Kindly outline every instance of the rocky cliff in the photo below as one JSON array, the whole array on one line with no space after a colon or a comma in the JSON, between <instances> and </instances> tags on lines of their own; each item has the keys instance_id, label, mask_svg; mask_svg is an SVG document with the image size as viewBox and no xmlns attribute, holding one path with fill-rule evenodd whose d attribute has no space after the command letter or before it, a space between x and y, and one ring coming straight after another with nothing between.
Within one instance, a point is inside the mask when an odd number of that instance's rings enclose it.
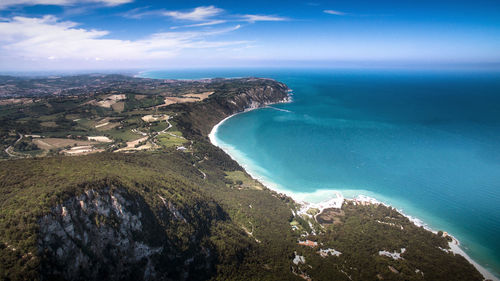
<instances>
[{"instance_id":1,"label":"rocky cliff","mask_svg":"<svg viewBox=\"0 0 500 281\"><path fill-rule=\"evenodd\" d=\"M75 196L52 208L49 214L44 215L39 221L38 246L41 258L41 271L44 279L62 278L69 280L83 280L107 278L114 280L149 280L153 279L182 280L207 279L214 273L218 262L215 246L210 242L211 234L211 227L227 220L228 216L219 205L213 202L207 204L204 197L194 201L175 202L158 194L147 194L161 200L161 204L148 204L143 196L122 186L120 182L106 183L97 188L87 189L79 195ZM198 137L208 134L212 127L226 117L234 113L275 103L288 101L289 97L287 85L268 79L247 79L240 87L232 88L232 92L224 90L215 93L206 101L194 104L173 106L178 112L177 122L189 137ZM241 234L243 240L247 237L238 226L240 233L234 233L236 241Z\"/></svg>"},{"instance_id":2,"label":"rocky cliff","mask_svg":"<svg viewBox=\"0 0 500 281\"><path fill-rule=\"evenodd\" d=\"M268 79L243 79L225 80L214 86L214 94L201 102L170 105L159 109L174 117L170 120L186 139L187 149L183 151L172 148L156 151L129 153L115 153L107 152L75 157L58 156L0 162L0 280L304 280L482 280L481 276L464 258L443 250L448 243L445 239L413 225L407 218L384 206L344 204L341 211L332 214L331 224L326 220L320 225L309 212L300 213L300 206L288 197L269 190L248 176L240 166L221 150L211 144L206 137L214 125L227 116L248 109L288 100L288 89L284 84ZM399 252L401 260L379 254ZM314 242L300 244L306 239Z\"/></svg>"},{"instance_id":3,"label":"rocky cliff","mask_svg":"<svg viewBox=\"0 0 500 281\"><path fill-rule=\"evenodd\" d=\"M192 105L180 105L176 108L180 113L176 120L181 127L187 132L197 135L207 136L211 130L218 122L231 115L245 110L258 108L271 104L290 101L289 88L284 84L274 80L266 79L250 78L244 80L245 87L237 88L237 91L217 91L208 99L203 102Z\"/></svg>"},{"instance_id":4,"label":"rocky cliff","mask_svg":"<svg viewBox=\"0 0 500 281\"><path fill-rule=\"evenodd\" d=\"M39 234L38 245L42 259L41 271L44 279L49 280L56 278L71 280L98 280L105 277L114 280L167 280L206 279L214 270L213 248L206 240L210 233L211 220L225 221L226 215L218 205L209 206L201 201L179 209L175 203L157 194L162 203L159 207L153 208L139 195L122 188L115 182L113 188L108 185L100 189L85 190L81 195L75 196L56 206L39 220ZM206 214L206 216L193 216L186 213L184 208L192 208L198 214ZM182 238L175 232L182 232ZM208 217L209 221L202 221Z\"/></svg>"}]
</instances>

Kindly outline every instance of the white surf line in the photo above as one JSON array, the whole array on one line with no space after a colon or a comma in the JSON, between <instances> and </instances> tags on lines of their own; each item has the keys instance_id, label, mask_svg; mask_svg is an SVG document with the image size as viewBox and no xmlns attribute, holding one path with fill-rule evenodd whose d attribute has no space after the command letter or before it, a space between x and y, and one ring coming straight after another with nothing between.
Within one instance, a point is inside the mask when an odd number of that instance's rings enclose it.
<instances>
[{"instance_id":1,"label":"white surf line","mask_svg":"<svg viewBox=\"0 0 500 281\"><path fill-rule=\"evenodd\" d=\"M132 78L148 78L146 77L142 76L148 72L149 71L143 70L145 71L140 71L132 76L134 77Z\"/></svg>"},{"instance_id":2,"label":"white surf line","mask_svg":"<svg viewBox=\"0 0 500 281\"><path fill-rule=\"evenodd\" d=\"M220 126L221 125L230 118L236 115L262 108L268 107L273 108L278 110L282 110L277 108L272 107L270 106L274 104L285 103L291 103L292 101L291 90L289 90L289 95L281 101L272 103L265 104L259 107L251 107L247 108L240 112L235 113L225 118L215 125L212 129L208 136L212 144L224 150L231 158L237 162L230 154L221 147L218 144L217 140L215 136Z\"/></svg>"},{"instance_id":3,"label":"white surf line","mask_svg":"<svg viewBox=\"0 0 500 281\"><path fill-rule=\"evenodd\" d=\"M215 136L217 132L219 127L227 120L232 117L240 113L235 113L225 118L214 126L208 136L211 143L216 146L224 150L218 143L216 136ZM229 156L232 158L233 158L231 155ZM226 151L225 151L226 153L228 152ZM233 160L237 161L234 159L233 159Z\"/></svg>"},{"instance_id":4,"label":"white surf line","mask_svg":"<svg viewBox=\"0 0 500 281\"><path fill-rule=\"evenodd\" d=\"M448 233L448 236L452 237L452 242L449 242L450 251L454 253L462 256L468 261L482 274L484 278L489 280L500 281L500 279L494 275L484 267L479 264L470 257L460 246L459 240L452 235ZM422 227L427 230L437 235L437 231L429 227L429 225L422 221L422 220L404 213L403 210L396 208L388 204L371 197L363 195L359 195L354 198L345 198L348 200L352 200L363 201L368 202L372 204L379 204L383 205L387 207L392 207L398 211L401 214L407 218L415 225L418 227Z\"/></svg>"},{"instance_id":5,"label":"white surf line","mask_svg":"<svg viewBox=\"0 0 500 281\"><path fill-rule=\"evenodd\" d=\"M500 279L494 275L488 270L472 259L460 246L460 241L455 237L449 233L447 234L452 238L452 242L449 242L450 251L454 253L462 256L468 261L482 274L485 279L496 281L500 281ZM395 208L398 212L409 219L412 223L418 227L422 227L427 230L437 235L437 231L433 229L427 224L422 220L404 213L403 210ZM357 199L363 201L363 200L372 203L376 203L381 204L387 207L393 207L390 205L385 203L378 200L374 198L363 195L358 195Z\"/></svg>"},{"instance_id":6,"label":"white surf line","mask_svg":"<svg viewBox=\"0 0 500 281\"><path fill-rule=\"evenodd\" d=\"M332 205L338 205L337 200L328 199L322 202L316 203L311 203L297 197L297 195L292 192L280 189L277 184L272 184L264 180L261 176L257 175L246 169L245 165L237 161L230 152L217 141L216 135L219 127L230 118L236 115L253 110L257 109L259 108L251 108L247 110L233 114L225 118L214 126L208 136L212 144L220 148L234 160L240 164L252 178L257 180L270 189L279 193L284 193L289 196L302 205L315 206L322 205L322 209L328 208L329 203L335 203ZM459 247L460 244L458 239L449 234L457 244L451 242L449 243L450 249L453 253L461 255L466 259L482 274L484 278L496 281L500 281L500 279L498 278L485 268L476 262ZM422 226L427 230L436 233L438 232L432 229L420 219L410 216L402 212L402 210L395 208L400 213L407 218L414 224L419 227ZM378 200L364 195L360 195L356 199L366 200L372 203L375 202L388 207L393 207L388 204L382 202ZM345 198L348 200L352 200L356 198ZM263 107L269 107L268 105Z\"/></svg>"},{"instance_id":7,"label":"white surf line","mask_svg":"<svg viewBox=\"0 0 500 281\"><path fill-rule=\"evenodd\" d=\"M492 274L492 273L482 266L473 260L463 249L459 246L460 244L458 240L452 236L453 241L449 243L451 253L452 252L456 254L458 254L462 256L472 264L483 276L486 279L492 280L499 281L500 279Z\"/></svg>"}]
</instances>

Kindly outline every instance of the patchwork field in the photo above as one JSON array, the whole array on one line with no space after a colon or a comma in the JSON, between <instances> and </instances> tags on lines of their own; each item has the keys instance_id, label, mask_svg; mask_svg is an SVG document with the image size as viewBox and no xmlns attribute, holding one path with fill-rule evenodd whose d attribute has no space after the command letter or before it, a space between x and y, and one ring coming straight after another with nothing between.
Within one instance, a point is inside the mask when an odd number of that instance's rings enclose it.
<instances>
[{"instance_id":1,"label":"patchwork field","mask_svg":"<svg viewBox=\"0 0 500 281\"><path fill-rule=\"evenodd\" d=\"M62 150L61 153L66 155L73 156L81 155L85 155L93 153L102 152L105 150L103 149L98 149L91 146L77 146L69 149Z\"/></svg>"},{"instance_id":2,"label":"patchwork field","mask_svg":"<svg viewBox=\"0 0 500 281\"><path fill-rule=\"evenodd\" d=\"M205 93L197 94L187 94L183 95L180 97L166 97L165 99L165 103L161 105L157 106L158 107L164 107L172 104L181 103L195 102L204 100L214 93L215 92L203 92Z\"/></svg>"},{"instance_id":3,"label":"patchwork field","mask_svg":"<svg viewBox=\"0 0 500 281\"><path fill-rule=\"evenodd\" d=\"M106 108L110 108L119 101L126 99L126 96L123 94L118 94L114 95L111 95L104 98L103 100L99 101L93 100L89 102L90 104Z\"/></svg>"},{"instance_id":4,"label":"patchwork field","mask_svg":"<svg viewBox=\"0 0 500 281\"><path fill-rule=\"evenodd\" d=\"M161 121L168 120L169 117L170 116L161 114L162 115L148 115L141 117L142 120L146 122L150 122Z\"/></svg>"},{"instance_id":5,"label":"patchwork field","mask_svg":"<svg viewBox=\"0 0 500 281\"><path fill-rule=\"evenodd\" d=\"M40 124L45 127L49 127L53 128L58 126L57 125L54 121L47 121L45 122L41 122Z\"/></svg>"},{"instance_id":6,"label":"patchwork field","mask_svg":"<svg viewBox=\"0 0 500 281\"><path fill-rule=\"evenodd\" d=\"M34 142L40 149L47 150L61 148L63 148L67 146L80 146L96 144L96 142L89 141L83 140L68 139L60 138L38 138L33 140L33 144Z\"/></svg>"},{"instance_id":7,"label":"patchwork field","mask_svg":"<svg viewBox=\"0 0 500 281\"><path fill-rule=\"evenodd\" d=\"M113 141L112 140L105 136L90 136L89 135L88 140L93 141L108 143Z\"/></svg>"},{"instance_id":8,"label":"patchwork field","mask_svg":"<svg viewBox=\"0 0 500 281\"><path fill-rule=\"evenodd\" d=\"M161 134L156 137L160 145L167 147L181 146L188 141L183 136L182 138L182 133L178 131L173 131L171 132L169 131L166 133Z\"/></svg>"},{"instance_id":9,"label":"patchwork field","mask_svg":"<svg viewBox=\"0 0 500 281\"><path fill-rule=\"evenodd\" d=\"M152 147L151 144L147 143L144 143L145 142L146 142L149 137L147 136L145 136L132 141L127 142L126 144L127 146L123 148L121 148L115 151L116 152L126 151L137 150L143 150L148 149ZM143 144L141 145L142 142Z\"/></svg>"},{"instance_id":10,"label":"patchwork field","mask_svg":"<svg viewBox=\"0 0 500 281\"><path fill-rule=\"evenodd\" d=\"M116 112L121 112L123 111L125 107L125 103L123 102L118 102L112 105L111 106L112 109Z\"/></svg>"},{"instance_id":11,"label":"patchwork field","mask_svg":"<svg viewBox=\"0 0 500 281\"><path fill-rule=\"evenodd\" d=\"M34 101L30 98L14 98L10 99L6 99L0 100L0 105L5 105L22 104L28 104L33 102Z\"/></svg>"}]
</instances>

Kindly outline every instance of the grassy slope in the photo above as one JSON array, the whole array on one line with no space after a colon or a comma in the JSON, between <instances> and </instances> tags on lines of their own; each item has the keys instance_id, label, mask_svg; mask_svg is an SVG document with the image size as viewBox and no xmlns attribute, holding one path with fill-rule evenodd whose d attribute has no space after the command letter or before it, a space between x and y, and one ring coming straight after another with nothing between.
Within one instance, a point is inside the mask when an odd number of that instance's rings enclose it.
<instances>
[{"instance_id":1,"label":"grassy slope","mask_svg":"<svg viewBox=\"0 0 500 281\"><path fill-rule=\"evenodd\" d=\"M107 186L96 183L110 181L139 195L154 209L161 203L156 195L160 194L166 198L174 198L178 205L189 205L193 200L218 201L231 218L231 227L221 227L213 232L212 241L219 250L221 267L226 269L220 270L220 278L231 276L236 268L233 263L243 261L233 257L242 255L241 251L248 250L245 245L252 245L258 253L257 243L243 232L240 224L252 223L257 228L270 228L257 238L280 248L280 244L275 237L284 238L280 233L288 228L288 219L291 214L285 203L268 193L257 193L252 190L242 190L235 192L221 183L219 175L223 175L223 171L205 164L204 169L211 169L211 174L206 181L202 179L199 172L190 163L195 160L188 154L177 152L168 153L123 155L107 153L78 157L54 157L37 160L25 160L9 161L0 163L0 191L1 189L0 231L1 243L15 247L15 251L6 247L1 248L2 261L0 267L4 278L13 273L20 273L25 276L35 277L39 261L36 257L37 250L36 246L37 218L50 211L51 207L91 187L98 188ZM281 270L286 267L279 266L279 257L271 256L266 259L277 264L272 271ZM253 262L260 263L260 259L244 265L249 269L254 267ZM270 210L276 215L270 218L265 214ZM254 205L254 209L241 207L250 205ZM288 235L288 243L294 239ZM26 258L17 259L26 254Z\"/></svg>"},{"instance_id":2,"label":"grassy slope","mask_svg":"<svg viewBox=\"0 0 500 281\"><path fill-rule=\"evenodd\" d=\"M178 113L175 120L184 136L193 141L193 153L184 153L169 149L160 152L128 154L106 153L76 157L57 157L8 161L0 162L0 279L37 279L40 260L37 253L37 219L57 204L90 188L101 188L111 183L144 198L145 202L154 210L161 204L158 194L173 200L186 211L192 210L193 202L205 202L220 205L228 217L227 221L213 223L209 237L210 243L218 250L216 274L211 277L219 280L236 279L274 280L301 279L290 272L295 252L305 256L307 264L294 267L317 280L347 280L349 275L355 280L375 279L378 273L385 279L423 280L423 276L414 272L416 268L426 271L425 278L429 280L478 280L478 272L462 258L436 250L438 246L446 246L446 241L414 226L405 218L384 207L377 208L345 206L345 216L339 218L342 224L325 226L323 234L308 237L344 253L339 257L321 258L314 249L296 245L301 232L291 230L290 222L294 219L300 223L300 228L312 231L303 218L293 216L291 209L295 209L295 202L266 189L260 190L249 187L238 188L227 180L227 175L238 175L239 181L244 170L220 150L209 143L206 136L211 127L224 117L240 109L224 102L240 91L232 92L228 90L205 101L190 105L177 105L170 108ZM404 246L409 249L403 261L394 261L377 255L378 251L384 249L392 251ZM405 231L375 222L387 219L405 225ZM400 270L401 274L393 274L388 269L388 264ZM206 173L206 180L198 169ZM250 237L245 230L252 232Z\"/></svg>"}]
</instances>

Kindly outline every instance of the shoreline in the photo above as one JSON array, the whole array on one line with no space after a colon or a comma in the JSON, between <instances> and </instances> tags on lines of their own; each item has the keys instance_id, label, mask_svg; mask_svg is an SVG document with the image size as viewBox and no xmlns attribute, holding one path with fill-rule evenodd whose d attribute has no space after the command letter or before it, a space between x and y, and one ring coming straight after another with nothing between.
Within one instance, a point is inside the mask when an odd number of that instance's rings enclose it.
<instances>
[{"instance_id":1,"label":"shoreline","mask_svg":"<svg viewBox=\"0 0 500 281\"><path fill-rule=\"evenodd\" d=\"M359 195L355 198L345 198L339 190L328 190L336 195L336 197L327 199L319 202L313 203L304 200L304 198L297 197L295 193L288 191L283 188L279 188L278 184L266 181L263 176L251 172L245 164L239 162L233 156L228 148L218 142L216 135L220 126L230 118L240 114L258 109L265 108L270 105L281 103L290 103L292 100L290 95L286 101L267 104L257 107L252 107L248 108L243 111L235 113L223 119L213 127L208 135L208 137L212 145L220 148L242 167L252 178L259 181L267 188L276 192L285 194L289 196L307 210L312 207L319 208L321 213L325 208L339 208L339 199L341 199L340 206L341 207L344 200L357 200L363 202L367 202L371 204L382 204L388 207L392 207L398 212L409 219L414 224L418 227L422 227L427 230L435 234L438 232L431 228L423 221L415 217L405 214L402 210L395 208L390 205L368 196L363 195ZM448 251L462 256L478 270L483 276L485 280L493 280L500 281L500 278L497 277L484 267L472 259L460 246L460 241L450 234L447 235L453 239L448 244L450 248ZM304 196L312 194L310 193L301 193ZM319 189L315 192L321 192Z\"/></svg>"}]
</instances>

